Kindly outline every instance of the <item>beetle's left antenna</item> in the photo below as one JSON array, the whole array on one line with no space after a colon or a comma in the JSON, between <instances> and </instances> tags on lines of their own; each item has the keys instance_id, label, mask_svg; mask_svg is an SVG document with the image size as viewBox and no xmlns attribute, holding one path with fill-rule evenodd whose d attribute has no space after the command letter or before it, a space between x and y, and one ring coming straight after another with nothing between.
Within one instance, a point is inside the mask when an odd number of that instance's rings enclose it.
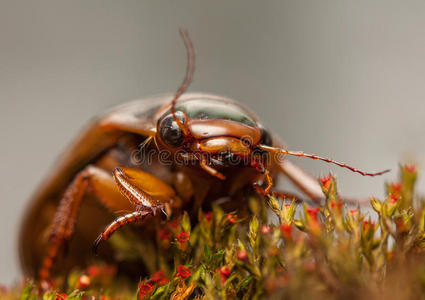
<instances>
[{"instance_id":1,"label":"beetle's left antenna","mask_svg":"<svg viewBox=\"0 0 425 300\"><path fill-rule=\"evenodd\" d=\"M372 176L370 177L381 175L391 171L388 169L383 171L372 173L363 171L353 167L344 163L338 162L334 160L325 157L321 157L317 155L312 154L308 154L300 151L291 151L284 149L269 146L263 145L259 145L258 148L273 153L301 157L305 157L317 160L320 160L329 163L334 164L339 166L350 170L350 171L358 173L364 176Z\"/></svg>"},{"instance_id":2,"label":"beetle's left antenna","mask_svg":"<svg viewBox=\"0 0 425 300\"><path fill-rule=\"evenodd\" d=\"M176 92L172 100L171 105L171 111L174 120L182 130L185 135L188 135L188 130L182 122L176 117L175 113L175 109L176 103L180 96L187 90L189 86L192 81L195 68L195 54L193 45L188 32L186 29L180 28L179 32L184 42L187 52L187 63L186 74L184 79L182 83Z\"/></svg>"}]
</instances>

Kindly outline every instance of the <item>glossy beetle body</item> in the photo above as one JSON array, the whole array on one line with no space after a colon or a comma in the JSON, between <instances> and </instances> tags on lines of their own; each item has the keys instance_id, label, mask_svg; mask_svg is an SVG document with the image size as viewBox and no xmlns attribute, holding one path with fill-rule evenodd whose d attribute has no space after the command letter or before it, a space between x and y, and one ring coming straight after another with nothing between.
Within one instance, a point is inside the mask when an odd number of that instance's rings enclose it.
<instances>
[{"instance_id":1,"label":"glossy beetle body","mask_svg":"<svg viewBox=\"0 0 425 300\"><path fill-rule=\"evenodd\" d=\"M212 201L224 197L231 197L236 195L252 183L262 181L262 174L251 168L241 171L242 165L227 166L221 168L227 179L221 180L208 174L194 164L173 164L171 158L162 163L158 161L156 144L152 143L143 149L143 153L151 152L152 161L139 159L140 151L138 147L148 137L141 134L108 129L108 124L113 120L132 120L143 125L138 129L141 131L150 126L154 127L164 113L169 111L169 103L174 95L165 95L131 102L113 109L92 123L85 131L67 150L60 158L56 167L49 175L33 198L22 226L20 241L21 263L26 272L34 276L39 269L46 246L49 227L64 191L76 174L89 165L97 166L111 174L118 162L119 166L143 169L180 191L180 198L188 202L184 205L185 209L191 208L196 211L201 203L208 207ZM66 265L77 265L85 262L80 259L90 255L90 242L113 216L114 211L110 212L88 199L86 206L81 208L81 212L69 251L78 261L70 260ZM250 127L243 125L238 128L244 134L252 131L257 140L261 138L260 123L253 114L232 100L214 95L202 94L184 94L179 103L192 105L197 103L201 105L212 101L216 104L221 102L226 108L232 107L249 115L254 126ZM192 124L203 143L200 147L206 147L212 143L215 136L229 136L238 126L235 121L232 128L232 121L225 122L225 127L216 126L209 130L210 134L206 135L202 127L211 127L206 116L192 119L197 121ZM183 179L190 188L178 183L182 176L187 177ZM272 174L276 172L275 168L271 168ZM223 131L227 126L229 133ZM82 241L89 241L85 246ZM193 189L190 193L184 190ZM215 119L208 119L214 123Z\"/></svg>"},{"instance_id":2,"label":"glossy beetle body","mask_svg":"<svg viewBox=\"0 0 425 300\"><path fill-rule=\"evenodd\" d=\"M85 265L91 257L90 244L100 231L95 243L96 248L122 226L136 222L141 223L143 234L139 237L148 243L161 219L162 212L168 216L179 215L184 210L193 214L202 208L209 208L211 203L224 197L228 199L229 208L240 210L244 200L244 191L250 189L265 195L273 194L273 180L279 172L285 175L311 199L316 200L322 197L321 188L316 179L282 158L282 154L317 159L336 164L363 175L374 176L387 172L366 173L347 165L314 155L282 149L282 143L270 135L254 114L232 99L206 94L185 94L194 71L193 48L187 34L183 30L182 35L188 50L188 67L185 80L176 93L132 102L113 109L94 121L66 151L34 197L23 223L20 238L20 250L22 266L25 272L48 283L52 273L65 273L72 267ZM100 257L107 261L116 261L111 249L104 248ZM61 249L69 245L69 255L57 264L56 260ZM121 215L114 220L114 214Z\"/></svg>"}]
</instances>

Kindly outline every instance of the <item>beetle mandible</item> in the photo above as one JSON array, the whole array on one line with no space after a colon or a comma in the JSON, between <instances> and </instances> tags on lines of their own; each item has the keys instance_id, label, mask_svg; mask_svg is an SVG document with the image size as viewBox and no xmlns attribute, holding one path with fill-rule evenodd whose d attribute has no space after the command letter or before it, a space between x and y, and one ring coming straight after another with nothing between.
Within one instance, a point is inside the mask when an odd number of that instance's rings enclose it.
<instances>
[{"instance_id":1,"label":"beetle mandible","mask_svg":"<svg viewBox=\"0 0 425 300\"><path fill-rule=\"evenodd\" d=\"M154 97L122 105L106 113L91 124L73 144L67 148L57 165L34 196L23 222L20 238L21 263L26 273L46 282L51 278L52 272L58 272L59 268L54 263L62 247L69 244L71 237L77 246L69 248L71 254L66 261L61 262L62 270L74 265L84 265L88 247L79 247L105 227L94 243L96 248L122 226L149 219L154 220L159 214L176 215L185 210L193 212L209 205L215 200L224 197L230 197L240 204L243 188L255 186L257 192L266 195L274 194L273 182L279 172L283 174L311 199L318 200L324 196L316 179L286 160L282 159L283 155L306 157L335 164L365 176L380 175L390 170L373 173L364 172L348 165L315 155L286 150L278 139L269 133L255 115L236 101L211 94L185 93L192 80L194 69L194 49L186 29L180 32L187 50L187 67L185 79L175 94ZM152 160L134 161L134 153L145 153L150 150ZM115 218L108 226L104 227L111 219L111 213L124 210L131 211ZM168 153L169 164L160 160L162 153ZM143 222L143 228L148 233L150 222ZM144 151L137 151L141 144Z\"/></svg>"}]
</instances>

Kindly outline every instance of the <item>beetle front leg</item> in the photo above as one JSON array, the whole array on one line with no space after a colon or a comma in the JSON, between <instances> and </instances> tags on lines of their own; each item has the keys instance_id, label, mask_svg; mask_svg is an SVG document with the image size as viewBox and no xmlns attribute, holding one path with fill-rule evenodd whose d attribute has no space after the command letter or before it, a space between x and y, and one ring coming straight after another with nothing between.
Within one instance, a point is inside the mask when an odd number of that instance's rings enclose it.
<instances>
[{"instance_id":1,"label":"beetle front leg","mask_svg":"<svg viewBox=\"0 0 425 300\"><path fill-rule=\"evenodd\" d=\"M152 175L137 169L127 168L116 168L114 171L114 179L122 194L137 206L137 210L131 213L119 217L109 224L96 240L93 247L94 252L96 253L100 243L109 239L112 234L123 226L140 221L148 216L154 216L159 209L168 215L171 211L171 204L175 197L174 191L171 187Z\"/></svg>"},{"instance_id":2,"label":"beetle front leg","mask_svg":"<svg viewBox=\"0 0 425 300\"><path fill-rule=\"evenodd\" d=\"M113 233L122 227L126 225L140 221L149 215L153 215L152 211L146 210L144 211L137 211L121 216L117 218L106 227L105 229L98 237L95 241L93 247L93 251L96 255L99 246L101 242L105 241L111 237Z\"/></svg>"},{"instance_id":3,"label":"beetle front leg","mask_svg":"<svg viewBox=\"0 0 425 300\"><path fill-rule=\"evenodd\" d=\"M259 172L265 176L267 186L264 188L258 185L255 185L256 191L261 194L264 195L270 195L270 192L273 186L273 180L270 174L270 173L259 160L255 159L254 158L251 162L251 166L257 170Z\"/></svg>"},{"instance_id":4,"label":"beetle front leg","mask_svg":"<svg viewBox=\"0 0 425 300\"><path fill-rule=\"evenodd\" d=\"M67 242L72 235L74 230L75 221L82 201L86 193L90 191L96 195L98 200L111 211L126 210L133 210L136 205L137 211L119 218L109 226L105 237L109 237L113 232L124 225L138 221L147 215L154 215L158 209L165 208L170 214L170 200L175 198L174 190L168 185L153 175L137 169L125 168L116 168L112 177L106 171L94 166L88 166L76 176L70 185L66 190L55 216L50 235L49 243L46 254L39 275L43 286L47 283L50 278L50 272L54 261L58 254L60 247Z\"/></svg>"}]
</instances>

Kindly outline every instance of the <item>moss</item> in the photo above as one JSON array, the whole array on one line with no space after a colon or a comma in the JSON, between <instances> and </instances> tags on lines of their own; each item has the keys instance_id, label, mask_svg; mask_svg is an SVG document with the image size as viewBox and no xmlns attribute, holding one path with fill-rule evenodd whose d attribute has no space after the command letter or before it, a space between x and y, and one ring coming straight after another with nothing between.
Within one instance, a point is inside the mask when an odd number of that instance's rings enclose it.
<instances>
[{"instance_id":1,"label":"moss","mask_svg":"<svg viewBox=\"0 0 425 300\"><path fill-rule=\"evenodd\" d=\"M322 188L327 200L322 206L310 207L305 204L297 204L290 199L281 200L271 197L266 199L253 197L248 200L251 213L250 219L240 219L236 213L227 214L219 207L214 207L212 212L199 212L197 225L192 228L188 214L169 223L158 231L157 241L160 246L156 265L160 265L160 270L152 270L150 277L143 278L137 288L124 287L114 276L114 266L92 265L86 270L75 271L67 278L70 291L51 290L43 296L30 284L1 291L2 299L93 299L150 299L298 299L425 299L425 203L414 191L417 170L412 166L402 166L398 182L386 184L387 197L382 200L371 197L370 206L375 212L365 213L368 208L350 207L338 196L335 177L329 176L321 179ZM124 239L121 235L113 243L123 256L130 255L132 259L142 258L146 252L132 245L129 250Z\"/></svg>"}]
</instances>

